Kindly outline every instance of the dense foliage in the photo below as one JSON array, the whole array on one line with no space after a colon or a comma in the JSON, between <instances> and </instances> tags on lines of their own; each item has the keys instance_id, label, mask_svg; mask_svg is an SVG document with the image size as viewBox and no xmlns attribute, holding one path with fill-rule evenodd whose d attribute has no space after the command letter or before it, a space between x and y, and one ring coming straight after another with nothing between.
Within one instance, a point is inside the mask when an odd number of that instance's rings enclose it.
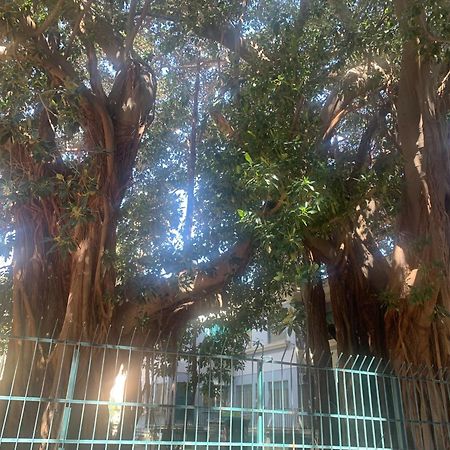
<instances>
[{"instance_id":1,"label":"dense foliage","mask_svg":"<svg viewBox=\"0 0 450 450\"><path fill-rule=\"evenodd\" d=\"M216 326L222 332L208 336L201 351L243 352L250 328L286 326L303 334L308 357L315 364L326 364L330 352L328 336L336 337L339 352L388 356L398 371L404 363L442 368L450 364L450 164L448 149L448 114L450 105L449 2L401 0L202 1L92 0L17 0L0 5L0 212L1 242L0 285L2 326L16 334L53 335L62 339L118 339L196 347L196 334ZM60 366L60 382L46 386L49 399L68 381L70 364L57 345L45 363L36 365L30 345L9 346L7 368L17 367L18 393L25 388L25 373L37 379ZM414 386L414 392L401 392L405 400L411 394L420 399L420 412L403 407L408 420L425 423L448 422L448 402L439 395L430 399ZM413 438L430 449L449 448L450 436L427 425ZM41 418L40 435L54 434L61 417L56 406L49 403ZM330 322L323 284L332 310L334 328ZM290 309L282 308L294 290ZM6 370L5 383L16 374ZM131 367L138 372L142 360Z\"/></svg>"},{"instance_id":2,"label":"dense foliage","mask_svg":"<svg viewBox=\"0 0 450 450\"><path fill-rule=\"evenodd\" d=\"M174 277L188 285L196 270L208 270L208 263L246 235L254 236L255 248L251 263L240 281L222 288L222 298L231 307L229 316L244 328L264 326L269 312L278 309L287 293L325 272L319 268L325 263L308 242L318 239L333 241L335 232L357 222L361 214L381 251L387 255L392 249L403 179L395 109L404 38L392 2L366 0L352 2L303 0L298 6L286 1L256 2L87 2L8 2L2 8L2 37L5 47L12 42L9 32L29 13L35 24L45 24L45 38L50 49L67 55L81 86L89 84L89 61L84 50L92 46L98 54L98 74L108 95L117 74L117 63L110 58L108 42L126 35L132 12L141 23L134 41L133 57L152 68L158 81L155 120L145 133L121 206L116 253L102 256L117 269L117 292L111 302L122 302L120 287L138 275L153 279ZM2 278L2 308L6 324L10 319L10 262L15 233L14 209L33 198L59 197L62 209L46 251L70 254L78 245L70 231L80 223L96 220L89 200L101 187L86 167L95 163L95 152L87 151L79 114L80 85L53 82L24 37L16 41L13 57L3 58L1 90L1 143L11 140L28 145L33 163L46 164L62 158L69 173L26 177L26 168L3 151L1 176ZM446 7L430 2L405 9L410 22L423 8L428 35L447 36ZM58 152L39 135L39 113L49 114L58 146ZM431 45L424 43L422 50L435 58L446 62L448 48L437 40ZM191 195L194 204L189 246L185 241L186 205ZM196 151L194 176L189 172L189 154L194 126ZM387 291L379 294L379 303L394 309L397 303ZM408 33L423 35L425 31L410 26ZM194 103L198 102L198 117L193 123ZM188 193L190 183L194 185L193 195ZM53 10L57 16L47 23Z\"/></svg>"}]
</instances>

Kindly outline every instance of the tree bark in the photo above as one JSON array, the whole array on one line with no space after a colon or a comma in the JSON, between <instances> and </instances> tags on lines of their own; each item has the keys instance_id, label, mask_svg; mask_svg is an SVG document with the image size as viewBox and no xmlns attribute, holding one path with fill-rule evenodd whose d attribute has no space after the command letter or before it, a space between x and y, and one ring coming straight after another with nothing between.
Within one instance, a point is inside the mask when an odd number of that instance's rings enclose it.
<instances>
[{"instance_id":1,"label":"tree bark","mask_svg":"<svg viewBox=\"0 0 450 450\"><path fill-rule=\"evenodd\" d=\"M320 431L323 445L332 445L333 436L336 432L334 422L327 415L335 413L336 399L335 382L333 373L329 370L332 366L332 357L328 337L328 327L326 317L326 299L321 278L311 279L302 285L301 291L306 311L306 346L308 366L307 370L311 372L307 379L310 381L311 405L314 413L320 417L313 417L313 428Z\"/></svg>"},{"instance_id":2,"label":"tree bark","mask_svg":"<svg viewBox=\"0 0 450 450\"><path fill-rule=\"evenodd\" d=\"M364 218L360 215L356 226L349 221L346 226L342 226L336 233L327 240L311 237L306 240L306 244L311 250L317 260L323 262L327 267L330 298L336 332L336 339L339 354L353 355L358 354L369 354L382 357L386 355L386 348L384 334L384 306L381 300L383 294L387 287L389 270L389 264L379 250L366 226Z\"/></svg>"},{"instance_id":3,"label":"tree bark","mask_svg":"<svg viewBox=\"0 0 450 450\"><path fill-rule=\"evenodd\" d=\"M307 349L311 354L313 364L320 367L324 367L331 366L331 354L328 337L328 326L326 318L326 299L321 279L316 280L310 280L303 284L301 288L301 293L306 311L306 321L307 331L306 338L307 340L306 345Z\"/></svg>"},{"instance_id":4,"label":"tree bark","mask_svg":"<svg viewBox=\"0 0 450 450\"><path fill-rule=\"evenodd\" d=\"M398 223L398 236L393 255L393 270L390 282L390 292L395 302L393 308L387 311L385 323L388 349L392 361L397 371L401 371L402 365L434 367L438 370L450 365L450 320L445 311L450 311L450 224L449 217L450 181L449 147L447 118L438 97L438 85L441 74L441 66L435 62L426 44L426 38L409 29L414 24L418 24L424 11L418 11L411 21L406 21L407 11L414 6L412 1L398 0L396 4L399 21L403 31L408 34L403 46L397 113L399 140L403 158L405 183L403 204ZM417 386L403 384L404 405L408 405L408 397L416 393L418 401L417 409L405 408L406 419L449 423L448 409L449 403L448 397L426 394ZM418 448L437 449L450 448L450 430L424 424L411 426L410 431Z\"/></svg>"}]
</instances>

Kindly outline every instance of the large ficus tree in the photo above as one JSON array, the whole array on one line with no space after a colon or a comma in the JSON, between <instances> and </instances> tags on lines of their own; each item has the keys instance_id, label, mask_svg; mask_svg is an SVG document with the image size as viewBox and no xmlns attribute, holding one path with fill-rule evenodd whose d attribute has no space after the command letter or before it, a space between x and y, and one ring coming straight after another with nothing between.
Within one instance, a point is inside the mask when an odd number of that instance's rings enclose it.
<instances>
[{"instance_id":1,"label":"large ficus tree","mask_svg":"<svg viewBox=\"0 0 450 450\"><path fill-rule=\"evenodd\" d=\"M247 239L213 262L210 270L197 270L190 264L182 276L155 282L154 275L144 270L117 289L117 228L144 134L153 121L157 96L157 82L148 57L152 50L150 21L150 2L109 2L57 1L53 2L10 2L2 6L0 28L0 57L2 69L1 156L3 193L8 203L3 211L5 221L10 222L14 240L12 279L12 333L17 336L52 336L62 339L82 339L101 342L118 332L125 340L140 325L147 324L141 334L151 341L165 333L175 338L194 308L207 306L208 295L219 289L247 263L251 245ZM33 381L31 389L41 390L43 372L47 372L45 390L51 398L63 392L70 365L70 357L58 345L52 350L46 370L33 355L32 345L12 342L9 347L5 386L14 378L15 393L24 393L31 377ZM41 435L57 434L61 410L58 404L49 404L42 417ZM198 31L214 39L221 36L221 29L206 25ZM25 410L24 428L33 426L36 409L31 407ZM14 429L19 412L9 410L7 427ZM190 147L194 156L197 125L193 119ZM103 384L106 399L115 374L111 372L109 381ZM233 50L240 48L232 41ZM140 366L136 362L136 378ZM191 186L195 176L190 173Z\"/></svg>"},{"instance_id":2,"label":"large ficus tree","mask_svg":"<svg viewBox=\"0 0 450 450\"><path fill-rule=\"evenodd\" d=\"M0 217L14 246L10 313L13 333L101 341L116 335L151 341L178 336L188 320L211 306L210 297L252 262L248 277L225 292L231 308L229 319L248 325L265 323L258 317L296 284L303 294L283 324L306 328L306 342L313 363L323 364L329 354L329 331L336 338L339 351L389 357L398 371L404 363L440 367L449 365L448 192L448 8L430 1L338 1L302 0L298 6L287 2L144 2L11 2L2 8L0 59L2 66L0 129L1 182L6 202ZM55 346L46 365L33 364L32 346L11 344L8 368L16 368L16 393L23 393L31 371L38 387L42 371L62 367L62 379L67 379L70 357ZM403 394L419 399L420 409L403 408L409 418L448 422L448 399L436 391L426 399L419 388ZM426 425L413 430L416 445L432 449L448 448L449 434ZM41 420L41 433L57 432L60 410L50 403ZM327 274L335 330L327 323L322 274ZM58 395L65 385L48 376L47 396ZM239 217L250 238L237 237L235 223ZM209 256L212 241L223 254L216 260ZM108 397L110 384L104 383L102 396ZM33 425L35 411L26 410ZM134 361L135 377L142 362ZM176 239L167 238L178 228ZM99 391L93 379L92 392Z\"/></svg>"},{"instance_id":3,"label":"large ficus tree","mask_svg":"<svg viewBox=\"0 0 450 450\"><path fill-rule=\"evenodd\" d=\"M274 278L291 283L294 276L302 289L311 354L322 364L321 355L329 355L329 348L323 337L328 334L321 275L326 270L338 350L346 354L359 353L388 357L399 372L405 367L437 367L436 376L449 364L448 231L448 72L449 68L447 19L449 14L448 5L431 2L303 2L297 16L279 19L276 38L265 55L274 62L243 85L239 109L230 108L230 117L236 116L234 139L251 153L242 186L250 198L267 197L280 200L283 206L270 222L262 222L249 206L240 216L260 235L261 249L279 261L279 273ZM406 416L412 420L428 418L447 422L448 397L438 390L425 395L418 385L404 390ZM448 448L449 432L425 425L412 428L411 433L418 448ZM418 410L408 407L410 397L418 399Z\"/></svg>"}]
</instances>

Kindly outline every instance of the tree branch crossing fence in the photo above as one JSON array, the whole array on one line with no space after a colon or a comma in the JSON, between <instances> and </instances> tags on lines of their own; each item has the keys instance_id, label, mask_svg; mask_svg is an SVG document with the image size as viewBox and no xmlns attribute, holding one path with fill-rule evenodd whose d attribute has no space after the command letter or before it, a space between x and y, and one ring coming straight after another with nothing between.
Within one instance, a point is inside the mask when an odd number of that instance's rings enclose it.
<instances>
[{"instance_id":1,"label":"tree branch crossing fence","mask_svg":"<svg viewBox=\"0 0 450 450\"><path fill-rule=\"evenodd\" d=\"M436 449L447 449L450 433L450 422L434 418L431 410L424 421L423 409L433 403L428 400L437 394L447 404L450 397L450 377L447 370L403 368L400 376L394 374L389 364L374 358L358 357L340 358L335 368L328 365L320 367L304 364L294 346L287 346L278 361L258 349L243 356L209 355L172 352L130 345L95 344L79 341L60 341L49 338L23 338L3 337L2 342L0 408L0 449L61 449L214 450L255 448L260 450L305 449L327 450L348 449L378 449L401 450L428 449L426 441L430 435Z\"/></svg>"}]
</instances>

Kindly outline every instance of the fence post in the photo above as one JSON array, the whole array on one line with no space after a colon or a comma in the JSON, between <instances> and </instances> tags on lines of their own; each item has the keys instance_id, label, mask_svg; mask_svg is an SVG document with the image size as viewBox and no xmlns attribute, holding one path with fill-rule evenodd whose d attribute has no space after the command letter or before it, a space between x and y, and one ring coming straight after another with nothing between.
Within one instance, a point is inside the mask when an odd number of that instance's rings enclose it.
<instances>
[{"instance_id":1,"label":"fence post","mask_svg":"<svg viewBox=\"0 0 450 450\"><path fill-rule=\"evenodd\" d=\"M257 443L260 450L263 450L264 446L264 434L265 436L264 427L264 417L263 413L264 405L264 386L263 365L263 361L262 359L257 362L257 407L258 411L257 432Z\"/></svg>"},{"instance_id":2,"label":"fence post","mask_svg":"<svg viewBox=\"0 0 450 450\"><path fill-rule=\"evenodd\" d=\"M80 346L76 345L73 352L71 365L67 389L66 396L66 403L65 403L62 417L60 431L58 439L62 441L59 445L59 449L64 449L65 441L67 437L69 426L71 411L72 407L70 401L73 400L74 396L77 374L79 362L80 350Z\"/></svg>"}]
</instances>

